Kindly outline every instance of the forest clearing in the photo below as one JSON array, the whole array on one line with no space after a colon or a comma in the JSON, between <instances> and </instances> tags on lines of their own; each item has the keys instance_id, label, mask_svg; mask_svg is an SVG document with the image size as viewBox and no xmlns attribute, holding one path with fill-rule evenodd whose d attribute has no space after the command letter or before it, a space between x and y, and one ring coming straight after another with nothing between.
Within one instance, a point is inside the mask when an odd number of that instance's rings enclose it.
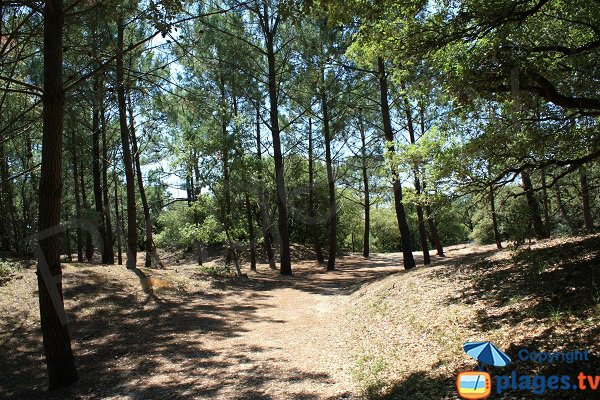
<instances>
[{"instance_id":1,"label":"forest clearing","mask_svg":"<svg viewBox=\"0 0 600 400\"><path fill-rule=\"evenodd\" d=\"M108 399L162 399L187 398L260 399L450 399L454 396L456 371L471 369L473 363L461 350L464 339L489 339L508 350L524 346L542 346L548 350L571 343L597 354L600 316L600 276L597 267L600 257L600 235L546 241L521 252L499 251L493 246L460 245L447 248L446 258L437 258L430 266L404 272L398 269L396 254L375 254L367 262L359 255L342 256L336 273L327 273L313 261L294 262L296 276L286 279L262 264L246 278L209 275L194 264L179 263L151 273L170 285L145 294L135 273L115 266L66 264L64 285L79 367L83 377L74 387L54 394L51 398ZM35 306L35 278L25 267L0 288L2 373L0 398L46 398L43 353L34 335L40 321ZM559 293L564 281L583 289L578 293ZM576 367L595 372L600 366L600 360L594 356L587 365ZM502 283L504 274L511 274L510 283Z\"/></svg>"},{"instance_id":2,"label":"forest clearing","mask_svg":"<svg viewBox=\"0 0 600 400\"><path fill-rule=\"evenodd\" d=\"M350 399L383 400L598 398L600 379L598 360L600 171L600 0L0 0L0 398L23 399Z\"/></svg>"}]
</instances>

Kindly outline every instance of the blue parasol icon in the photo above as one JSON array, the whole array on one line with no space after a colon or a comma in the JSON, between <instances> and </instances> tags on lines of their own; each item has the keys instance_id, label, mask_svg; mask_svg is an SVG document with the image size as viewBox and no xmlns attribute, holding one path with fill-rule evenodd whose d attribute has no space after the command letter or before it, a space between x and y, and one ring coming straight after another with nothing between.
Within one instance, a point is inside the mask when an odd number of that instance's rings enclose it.
<instances>
[{"instance_id":1,"label":"blue parasol icon","mask_svg":"<svg viewBox=\"0 0 600 400\"><path fill-rule=\"evenodd\" d=\"M480 365L483 364L501 367L507 366L511 361L510 357L503 352L490 342L466 342L463 347L465 352L471 357L479 361Z\"/></svg>"}]
</instances>

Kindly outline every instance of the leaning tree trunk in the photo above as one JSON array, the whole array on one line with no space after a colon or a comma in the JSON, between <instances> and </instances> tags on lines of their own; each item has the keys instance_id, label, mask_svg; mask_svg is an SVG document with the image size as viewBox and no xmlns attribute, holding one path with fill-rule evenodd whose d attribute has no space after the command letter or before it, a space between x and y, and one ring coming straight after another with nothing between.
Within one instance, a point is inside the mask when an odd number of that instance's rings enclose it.
<instances>
[{"instance_id":1,"label":"leaning tree trunk","mask_svg":"<svg viewBox=\"0 0 600 400\"><path fill-rule=\"evenodd\" d=\"M540 239L547 238L548 236L542 220L540 215L540 211L538 201L533 190L533 187L529 173L526 169L521 172L522 183L523 191L524 189L527 202L529 208L531 221L537 238Z\"/></svg>"},{"instance_id":2,"label":"leaning tree trunk","mask_svg":"<svg viewBox=\"0 0 600 400\"><path fill-rule=\"evenodd\" d=\"M137 144L137 140L134 122L133 108L130 96L129 99L130 134L132 143L132 148L134 155L134 160L139 191L143 209L145 226L145 233L146 241L145 248L146 252L145 265L146 268L150 268L154 265L163 267L154 247L152 227L152 222L150 214L150 210L144 186L140 160L140 152ZM153 257L155 262L153 264Z\"/></svg>"},{"instance_id":3,"label":"leaning tree trunk","mask_svg":"<svg viewBox=\"0 0 600 400\"><path fill-rule=\"evenodd\" d=\"M431 205L427 202L425 205L425 210L429 232L429 239L432 246L436 248L437 255L440 257L444 257L444 250L440 238L436 222L432 212ZM420 106L420 123L421 135L422 137L426 134L425 127L425 111L423 103L421 101ZM426 183L424 179L422 182L422 192L426 194Z\"/></svg>"},{"instance_id":4,"label":"leaning tree trunk","mask_svg":"<svg viewBox=\"0 0 600 400\"><path fill-rule=\"evenodd\" d=\"M395 204L395 209L400 232L403 256L403 264L405 269L413 269L416 265L412 252L411 237L402 198L402 189L397 170L392 164L390 171L393 181L393 192ZM393 132L391 122L388 98L388 89L387 78L383 59L379 56L378 61L381 109L385 139L390 146L389 151L394 153L393 140Z\"/></svg>"},{"instance_id":5,"label":"leaning tree trunk","mask_svg":"<svg viewBox=\"0 0 600 400\"><path fill-rule=\"evenodd\" d=\"M259 205L264 245L266 251L270 269L277 269L273 252L270 225L271 227L270 219L267 212L267 207L265 195L263 187L262 162L262 145L260 127L260 109L257 104L256 117L256 136L257 148L258 170L257 178L258 182L258 189Z\"/></svg>"},{"instance_id":6,"label":"leaning tree trunk","mask_svg":"<svg viewBox=\"0 0 600 400\"><path fill-rule=\"evenodd\" d=\"M366 139L364 126L362 118L362 115L359 115L359 127L361 139L361 163L364 193L364 225L363 248L363 257L368 258L370 255L370 201L369 182L367 164L367 160Z\"/></svg>"},{"instance_id":7,"label":"leaning tree trunk","mask_svg":"<svg viewBox=\"0 0 600 400\"><path fill-rule=\"evenodd\" d=\"M39 306L44 349L50 389L68 386L75 382L78 378L71 346L71 340L67 324L63 301L62 286L62 272L60 262L59 237L55 232L59 230L62 188L63 184L61 175L64 113L63 65L63 35L64 13L63 0L47 0L44 9L44 43L43 47L44 63L43 129L41 175L39 186L39 251L36 251L38 259L37 269Z\"/></svg>"},{"instance_id":8,"label":"leaning tree trunk","mask_svg":"<svg viewBox=\"0 0 600 400\"><path fill-rule=\"evenodd\" d=\"M127 114L124 75L123 57L124 39L124 28L122 19L120 16L117 23L117 43L116 70L117 92L119 119L126 184L127 210L127 261L126 266L130 269L136 268L137 260L137 245L135 183L134 178L133 165L129 140L129 133L127 119Z\"/></svg>"},{"instance_id":9,"label":"leaning tree trunk","mask_svg":"<svg viewBox=\"0 0 600 400\"><path fill-rule=\"evenodd\" d=\"M555 185L555 191L557 203L561 216L564 221L570 228L572 234L576 234L578 230L578 227L573 221L568 214L567 209L562 199L562 192L559 180Z\"/></svg>"},{"instance_id":10,"label":"leaning tree trunk","mask_svg":"<svg viewBox=\"0 0 600 400\"><path fill-rule=\"evenodd\" d=\"M328 215L329 221L329 250L327 267L327 271L333 271L335 268L335 264L337 249L337 208L335 188L335 183L333 173L331 150L331 142L330 121L327 97L324 90L321 95L323 118L323 130L325 142L325 152L329 200L329 211Z\"/></svg>"},{"instance_id":11,"label":"leaning tree trunk","mask_svg":"<svg viewBox=\"0 0 600 400\"><path fill-rule=\"evenodd\" d=\"M492 183L490 187L489 199L492 219L493 231L496 244L498 249L502 249L501 239L498 227L496 210L495 203L494 188Z\"/></svg>"},{"instance_id":12,"label":"leaning tree trunk","mask_svg":"<svg viewBox=\"0 0 600 400\"><path fill-rule=\"evenodd\" d=\"M309 180L308 193L309 197L308 201L309 211L309 224L314 228L313 237L313 243L318 263L323 263L324 259L320 239L320 233L316 219L315 200L314 175L313 139L312 132L312 119L309 117L308 138L308 175Z\"/></svg>"},{"instance_id":13,"label":"leaning tree trunk","mask_svg":"<svg viewBox=\"0 0 600 400\"><path fill-rule=\"evenodd\" d=\"M547 187L546 176L546 172L545 168L541 168L542 182L542 189L543 203L544 223L544 227L548 235L551 231L550 212L550 204Z\"/></svg>"},{"instance_id":14,"label":"leaning tree trunk","mask_svg":"<svg viewBox=\"0 0 600 400\"><path fill-rule=\"evenodd\" d=\"M582 201L582 205L584 225L586 229L587 233L593 233L594 229L594 226L591 212L590 201L590 197L588 179L587 175L585 171L582 166L579 171Z\"/></svg>"},{"instance_id":15,"label":"leaning tree trunk","mask_svg":"<svg viewBox=\"0 0 600 400\"><path fill-rule=\"evenodd\" d=\"M270 104L270 119L273 142L276 185L276 201L278 209L278 222L280 245L280 273L283 275L292 275L288 220L287 194L285 184L283 152L282 154L279 120L278 97L277 72L275 60L275 55L274 32L269 31L266 35L268 70L268 88Z\"/></svg>"},{"instance_id":16,"label":"leaning tree trunk","mask_svg":"<svg viewBox=\"0 0 600 400\"><path fill-rule=\"evenodd\" d=\"M422 250L424 262L424 266L431 263L431 258L429 252L429 248L427 240L427 232L425 224L423 209L422 205L420 204L421 186L419 175L419 166L416 162L413 167L414 173L414 183L415 189L418 199L416 206L420 243ZM409 133L410 143L415 146L416 142L415 129L414 129L412 112L408 98L404 97L404 107L407 120L407 125ZM423 114L421 114L421 118L423 118Z\"/></svg>"},{"instance_id":17,"label":"leaning tree trunk","mask_svg":"<svg viewBox=\"0 0 600 400\"><path fill-rule=\"evenodd\" d=\"M528 169L522 169L521 174L522 186L525 194L530 214L530 221L534 228L537 238L540 239L547 238L548 235L541 218L538 201L535 195ZM513 68L511 72L511 87L512 93L517 105L517 113L515 123L517 133L521 133L521 117L523 113L523 108L520 90L520 72L519 68Z\"/></svg>"}]
</instances>

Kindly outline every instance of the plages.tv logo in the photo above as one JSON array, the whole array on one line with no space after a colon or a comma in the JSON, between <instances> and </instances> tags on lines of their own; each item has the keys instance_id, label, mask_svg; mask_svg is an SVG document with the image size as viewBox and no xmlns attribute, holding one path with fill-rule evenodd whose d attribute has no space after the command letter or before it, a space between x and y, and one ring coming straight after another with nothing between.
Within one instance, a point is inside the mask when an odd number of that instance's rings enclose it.
<instances>
[{"instance_id":1,"label":"plages.tv logo","mask_svg":"<svg viewBox=\"0 0 600 400\"><path fill-rule=\"evenodd\" d=\"M472 400L485 399L491 394L492 388L491 378L490 374L484 371L484 366L487 365L502 367L507 366L511 361L510 357L503 352L490 342L468 342L464 344L463 349L468 355L478 361L478 366L477 371L468 371L459 373L456 383L458 394L464 399Z\"/></svg>"}]
</instances>

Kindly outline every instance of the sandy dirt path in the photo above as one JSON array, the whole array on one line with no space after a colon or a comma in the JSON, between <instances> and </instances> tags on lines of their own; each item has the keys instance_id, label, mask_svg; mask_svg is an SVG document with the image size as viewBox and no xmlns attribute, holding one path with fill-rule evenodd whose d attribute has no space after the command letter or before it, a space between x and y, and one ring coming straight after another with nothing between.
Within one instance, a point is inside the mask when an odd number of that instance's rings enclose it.
<instances>
[{"instance_id":1,"label":"sandy dirt path","mask_svg":"<svg viewBox=\"0 0 600 400\"><path fill-rule=\"evenodd\" d=\"M66 306L70 316L74 350L81 378L74 387L56 394L55 398L99 399L172 399L176 398L259 399L353 399L351 367L347 362L347 337L351 333L343 327L351 295L364 284L401 270L395 255L373 256L367 263L359 256L342 257L335 272L323 273L323 268L312 262L295 263L294 277L284 278L264 265L258 265L259 271L240 281L221 280L209 281L197 275L198 269L192 265L175 265L164 271L151 271L152 275L169 283L169 287L157 289L151 297L142 291L138 277L120 267L66 265L64 274ZM34 270L26 270L21 278L0 289L0 296L9 291L14 300L13 306L2 310L2 327L13 333L1 336L2 352L0 359L8 371L0 380L0 398L45 398L45 369L36 308Z\"/></svg>"}]
</instances>

